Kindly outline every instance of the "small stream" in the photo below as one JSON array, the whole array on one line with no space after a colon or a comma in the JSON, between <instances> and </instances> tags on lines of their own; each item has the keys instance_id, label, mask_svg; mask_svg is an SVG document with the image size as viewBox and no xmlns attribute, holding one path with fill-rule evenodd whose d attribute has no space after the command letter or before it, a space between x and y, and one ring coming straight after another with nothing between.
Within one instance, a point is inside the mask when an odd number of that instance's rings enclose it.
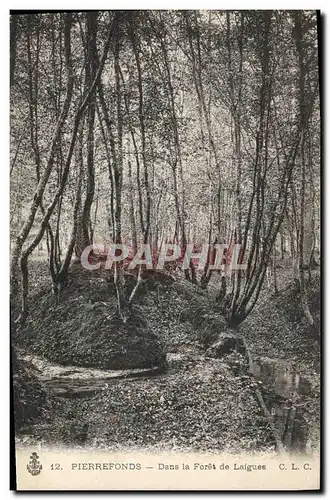
<instances>
[{"instance_id":1,"label":"small stream","mask_svg":"<svg viewBox=\"0 0 330 500\"><path fill-rule=\"evenodd\" d=\"M266 406L268 410L273 418L275 427L278 429L283 443L287 449L297 452L309 452L311 448L311 440L309 434L309 426L305 416L307 415L306 408L307 403L306 399L312 392L312 384L307 378L298 373L295 364L289 365L283 362L266 358L255 358L249 366L249 371L260 384L260 388Z\"/></svg>"},{"instance_id":2,"label":"small stream","mask_svg":"<svg viewBox=\"0 0 330 500\"><path fill-rule=\"evenodd\" d=\"M278 441L281 441L285 448L297 452L310 452L312 448L312 434L318 425L314 425L318 418L317 414L316 403L317 394L310 379L300 373L295 363L266 357L258 357L251 354L243 337L230 334L221 334L216 342L207 350L206 355L211 357L220 359L229 364L234 374L246 378L253 378L259 390L255 395L263 408L266 419L270 416L277 433Z\"/></svg>"}]
</instances>

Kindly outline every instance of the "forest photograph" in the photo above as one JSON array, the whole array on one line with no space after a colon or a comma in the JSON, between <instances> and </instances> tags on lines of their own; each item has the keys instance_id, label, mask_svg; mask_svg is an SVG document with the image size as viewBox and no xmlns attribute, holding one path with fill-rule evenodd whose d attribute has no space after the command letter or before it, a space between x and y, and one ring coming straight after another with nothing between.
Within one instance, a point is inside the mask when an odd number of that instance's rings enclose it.
<instances>
[{"instance_id":1,"label":"forest photograph","mask_svg":"<svg viewBox=\"0 0 330 500\"><path fill-rule=\"evenodd\" d=\"M312 10L101 10L91 11L10 11L10 331L15 446L34 450L38 446L88 450L250 454L320 454L321 248L320 219L321 128L320 107L320 13Z\"/></svg>"}]
</instances>

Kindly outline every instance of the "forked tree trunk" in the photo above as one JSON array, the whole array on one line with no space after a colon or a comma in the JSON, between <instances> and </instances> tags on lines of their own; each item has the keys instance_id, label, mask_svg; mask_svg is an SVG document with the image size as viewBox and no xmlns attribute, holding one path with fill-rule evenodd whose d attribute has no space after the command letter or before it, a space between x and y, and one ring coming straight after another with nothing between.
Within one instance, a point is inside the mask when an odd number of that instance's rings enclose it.
<instances>
[{"instance_id":1,"label":"forked tree trunk","mask_svg":"<svg viewBox=\"0 0 330 500\"><path fill-rule=\"evenodd\" d=\"M72 227L68 245L65 257L60 269L55 278L53 287L54 291L58 296L58 301L59 299L60 293L67 281L68 273L74 249L76 238L78 224L79 210L81 206L81 197L83 174L83 149L82 134L81 132L79 144L77 144L77 157L78 175L75 199L72 220Z\"/></svg>"},{"instance_id":2,"label":"forked tree trunk","mask_svg":"<svg viewBox=\"0 0 330 500\"><path fill-rule=\"evenodd\" d=\"M23 306L26 301L26 297L28 288L28 273L27 271L28 257L40 242L49 223L50 218L59 199L63 192L67 182L73 153L75 146L78 131L83 115L100 77L106 60L112 36L112 30L110 27L107 41L105 43L104 49L97 73L93 82L77 111L75 115L70 144L68 151L60 184L55 192L53 199L46 209L36 235L32 241L22 254L20 259L22 276L24 281L22 289L23 297ZM43 190L37 206L33 203L27 222L23 227L16 241L16 245L14 249L12 261L12 267L14 264L14 258L18 259L23 245L29 231L32 226L35 214L42 198ZM67 35L67 41L69 57L71 64L70 40L71 18L69 28ZM23 313L20 318L24 323L26 316L26 308L22 307ZM40 190L40 184L46 182L44 177L41 177L39 185L37 189L38 195ZM23 231L25 237L23 242L21 235ZM50 170L47 178L48 179L50 172Z\"/></svg>"},{"instance_id":3,"label":"forked tree trunk","mask_svg":"<svg viewBox=\"0 0 330 500\"><path fill-rule=\"evenodd\" d=\"M64 15L64 40L65 60L67 79L67 83L66 94L61 112L55 127L48 157L45 168L41 176L37 187L34 194L33 200L30 206L27 217L15 241L13 248L11 262L11 295L15 297L19 289L18 276L18 271L17 266L23 246L29 234L34 222L36 214L42 200L45 188L52 170L58 142L59 142L64 124L68 115L73 93L73 74L71 54L71 34L72 14L69 13Z\"/></svg>"}]
</instances>

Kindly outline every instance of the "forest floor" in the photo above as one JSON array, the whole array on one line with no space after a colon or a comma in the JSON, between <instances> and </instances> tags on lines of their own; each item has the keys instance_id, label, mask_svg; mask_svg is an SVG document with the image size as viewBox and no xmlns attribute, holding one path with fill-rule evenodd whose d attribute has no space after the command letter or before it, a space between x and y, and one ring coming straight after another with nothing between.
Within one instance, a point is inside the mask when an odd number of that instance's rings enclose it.
<instances>
[{"instance_id":1,"label":"forest floor","mask_svg":"<svg viewBox=\"0 0 330 500\"><path fill-rule=\"evenodd\" d=\"M279 270L279 292L278 297L265 287L256 308L235 333L244 337L253 359L253 366L246 370L240 354L236 352L228 353L218 360L205 356L206 348L192 320L194 307L194 287L180 280L174 285L149 290L138 298L138 305L148 319L148 328L161 339L164 350L167 354L168 368L165 373L159 373L156 367L148 366L138 369L126 369L116 370L58 362L58 356L51 360L47 359L29 345L21 345L18 352L35 367L35 373L52 400L51 408L42 419L21 428L17 435L18 443L42 443L115 450L133 449L222 452L275 453L274 433L256 397L256 391L261 389L270 414L285 443L317 452L319 440L319 345L309 335L299 310L299 301L284 270ZM91 297L91 280L99 292L100 277L95 275L79 286L75 299L82 303L84 299ZM319 315L319 279L317 271L311 280L309 297L313 311ZM32 274L32 286L36 289L34 307L39 307L43 276L38 267L38 277ZM291 416L294 407L293 427L295 436L287 436L287 429ZM201 299L210 298L217 285L213 282L208 293L202 293ZM215 333L233 333L221 322L221 330ZM74 332L66 331L66 336L74 336ZM47 339L47 349L54 345ZM58 315L66 315L64 308ZM104 296L97 299L103 304ZM76 330L80 321L76 317ZM69 304L64 300L63 308Z\"/></svg>"}]
</instances>

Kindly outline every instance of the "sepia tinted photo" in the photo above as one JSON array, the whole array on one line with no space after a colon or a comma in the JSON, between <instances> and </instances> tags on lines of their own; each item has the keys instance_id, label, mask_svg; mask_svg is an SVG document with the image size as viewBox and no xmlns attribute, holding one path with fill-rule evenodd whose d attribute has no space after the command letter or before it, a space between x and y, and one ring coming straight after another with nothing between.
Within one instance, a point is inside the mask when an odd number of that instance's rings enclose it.
<instances>
[{"instance_id":1,"label":"sepia tinted photo","mask_svg":"<svg viewBox=\"0 0 330 500\"><path fill-rule=\"evenodd\" d=\"M320 206L320 13L312 10L99 10L91 11L10 11L10 285L12 404L19 489L71 489L86 489L96 473L95 489L192 489L192 474L200 474L199 489L222 489L226 472L230 473L226 489L267 489L268 459L276 466L276 484L270 483L269 489L318 489L320 446L320 267L321 263ZM150 483L138 483L143 473ZM296 459L304 465L291 468ZM56 451L56 461L46 457ZM64 464L70 452L75 458Z\"/></svg>"}]
</instances>

